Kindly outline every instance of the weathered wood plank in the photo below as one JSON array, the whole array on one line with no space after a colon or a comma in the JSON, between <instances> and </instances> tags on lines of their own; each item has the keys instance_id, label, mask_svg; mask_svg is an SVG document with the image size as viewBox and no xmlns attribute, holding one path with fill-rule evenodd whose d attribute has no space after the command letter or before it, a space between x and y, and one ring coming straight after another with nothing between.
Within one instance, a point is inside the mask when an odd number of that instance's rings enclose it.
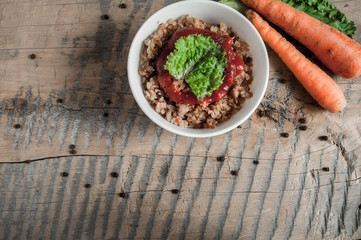
<instances>
[{"instance_id":1,"label":"weathered wood plank","mask_svg":"<svg viewBox=\"0 0 361 240\"><path fill-rule=\"evenodd\" d=\"M133 156L122 158L112 157L108 158L94 157L57 158L25 164L16 164L17 168L9 172L10 164L2 164L0 170L4 180L8 179L8 186L14 185L21 187L10 195L1 194L0 201L5 207L1 209L2 222L0 232L6 234L13 234L11 238L23 231L15 231L24 228L34 237L57 238L66 236L75 238L81 229L90 238L96 236L100 238L116 236L124 238L134 234L141 239L146 235L148 226L152 226L151 237L155 238L167 235L171 238L183 235L196 239L202 235L207 238L218 234L217 227L223 216L224 204L229 196L232 200L222 233L223 238L230 238L237 229L239 222L230 220L244 216L241 236L248 238L253 237L254 222L261 217L262 222L256 232L258 238L267 238L272 234L271 223L275 218L281 224L289 225L290 221L283 223L292 210L289 206L298 201L293 196L302 193L302 202L310 202L312 194L316 194L320 205L328 204L329 179L344 177L344 172L335 173L317 170L314 177L300 173L294 177L290 174L281 176L288 176L287 184L282 190L282 184L270 185L269 190L264 190L262 184L267 178L260 181L255 178L252 187L248 188L250 176L240 171L237 177L230 174L227 160L218 163L216 158L204 160L200 158L190 158L186 167L184 156L174 156L168 166L168 170L164 176L164 169L155 168L147 169L152 159ZM294 224L296 232L291 235L301 239L307 235L303 217L297 217ZM358 180L352 176L349 180L349 198L360 199ZM313 219L322 219L322 206L321 213L308 211L307 204L302 204L306 209L299 209L300 216L308 217L314 213ZM250 161L243 161L242 169L256 168L262 171L268 163L256 165ZM280 227L274 233L274 238L284 238L290 230ZM345 213L349 217L358 211L358 205L350 204ZM345 182L335 180L332 187L336 195L343 186ZM278 216L272 215L276 202L282 193L283 199L279 204L280 211ZM18 226L8 224L23 220L27 222L35 221L29 230L25 224ZM158 166L166 161L166 158L154 158L152 166ZM342 205L342 197L334 196L332 206ZM254 214L259 210L261 199L266 195L261 216ZM183 185L179 188L179 175L185 166ZM293 181L301 181L306 176L305 187L299 185L295 188ZM332 220L338 218L330 218L329 229L326 233L332 237L333 226ZM297 163L292 163L284 168L281 173L286 173L291 167L298 168ZM230 193L228 188L233 181L237 185ZM242 210L243 202L248 197L247 208ZM114 171L119 172L119 177L115 178L110 174ZM167 225L171 212L173 220L171 226ZM212 201L210 208L202 199ZM125 191L125 199L116 194ZM171 189L180 189L179 193L172 193ZM28 202L16 201L25 197ZM91 227L99 225L99 232ZM89 189L83 186L88 183L92 185ZM154 201L159 201L157 207L153 207ZM338 171L348 168L339 166ZM197 186L198 193L192 196ZM316 235L310 235L316 237L321 233L317 230ZM66 177L62 176L63 172L69 173ZM172 214L172 203L176 206ZM4 191L6 180L1 186ZM8 227L14 231L4 231ZM187 213L191 217L187 221ZM102 218L94 218L97 214ZM25 191L34 188L32 192ZM40 175L33 175L36 171ZM132 233L133 228L138 231ZM351 217L344 220L350 221ZM244 211L244 215L238 214ZM261 177L262 173L256 175Z\"/></svg>"}]
</instances>

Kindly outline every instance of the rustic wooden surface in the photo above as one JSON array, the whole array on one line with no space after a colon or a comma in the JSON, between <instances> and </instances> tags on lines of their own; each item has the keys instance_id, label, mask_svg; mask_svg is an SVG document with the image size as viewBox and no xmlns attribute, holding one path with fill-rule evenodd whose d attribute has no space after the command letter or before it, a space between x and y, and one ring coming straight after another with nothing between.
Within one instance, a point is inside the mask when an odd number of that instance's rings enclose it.
<instances>
[{"instance_id":1,"label":"rustic wooden surface","mask_svg":"<svg viewBox=\"0 0 361 240\"><path fill-rule=\"evenodd\" d=\"M361 239L361 158L361 78L347 80L335 77L347 97L348 107L340 113L331 114L318 107L272 50L268 49L271 64L270 81L266 95L258 109L249 120L233 131L213 138L195 139L174 135L158 127L143 114L134 100L129 88L126 70L127 55L131 41L140 25L158 9L175 1L124 0L1 0L0 6L0 239L261 239ZM354 39L361 43L361 0L331 0L335 5L357 24L358 30ZM120 8L121 3L126 4L126 8Z\"/></svg>"}]
</instances>

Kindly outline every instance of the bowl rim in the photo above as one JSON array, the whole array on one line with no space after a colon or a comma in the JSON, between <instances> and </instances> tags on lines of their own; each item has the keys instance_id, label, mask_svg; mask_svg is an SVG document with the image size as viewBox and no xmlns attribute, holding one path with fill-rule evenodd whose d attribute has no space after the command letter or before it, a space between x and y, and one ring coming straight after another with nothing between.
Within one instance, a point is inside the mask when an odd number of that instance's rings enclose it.
<instances>
[{"instance_id":1,"label":"bowl rim","mask_svg":"<svg viewBox=\"0 0 361 240\"><path fill-rule=\"evenodd\" d=\"M157 125L168 131L182 136L200 138L211 137L227 133L246 121L254 112L257 108L264 97L269 81L269 59L267 50L263 40L258 32L251 22L242 14L227 5L212 1L198 0L183 0L166 6L153 13L140 27L133 38L129 49L127 61L127 75L132 94L138 105L145 115ZM214 128L197 129L180 127L169 122L153 109L152 105L147 106L143 106L141 98L145 99L144 92L141 97L136 94L136 86L131 80L130 73L132 69L131 61L133 57L135 51L137 40L149 23L151 23L159 17L161 13L182 4L209 4L224 8L232 12L237 15L247 23L250 28L253 28L253 31L261 43L260 47L264 55L266 63L265 68L264 84L259 97L248 112L239 119L236 123L221 129L216 127L222 124L222 122ZM148 113L149 107L155 114ZM168 122L170 124L163 124L163 120ZM192 132L185 131L185 129L191 129ZM141 41L142 43L146 38Z\"/></svg>"}]
</instances>

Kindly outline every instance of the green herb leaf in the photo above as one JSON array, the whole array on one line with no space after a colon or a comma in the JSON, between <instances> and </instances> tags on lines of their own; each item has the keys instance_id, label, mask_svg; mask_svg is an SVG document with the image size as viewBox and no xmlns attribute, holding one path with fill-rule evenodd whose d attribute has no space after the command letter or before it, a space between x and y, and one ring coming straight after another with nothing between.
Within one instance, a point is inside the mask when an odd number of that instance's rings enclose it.
<instances>
[{"instance_id":1,"label":"green herb leaf","mask_svg":"<svg viewBox=\"0 0 361 240\"><path fill-rule=\"evenodd\" d=\"M219 44L215 42L209 37L205 37L201 35L191 35L179 38L175 44L175 49L168 57L164 68L168 70L171 75L177 79L181 79L185 80L192 90L193 93L201 100L206 96L210 96L214 90L217 90L222 83L224 78L223 73L227 66L227 60L225 56L226 52Z\"/></svg>"}]
</instances>

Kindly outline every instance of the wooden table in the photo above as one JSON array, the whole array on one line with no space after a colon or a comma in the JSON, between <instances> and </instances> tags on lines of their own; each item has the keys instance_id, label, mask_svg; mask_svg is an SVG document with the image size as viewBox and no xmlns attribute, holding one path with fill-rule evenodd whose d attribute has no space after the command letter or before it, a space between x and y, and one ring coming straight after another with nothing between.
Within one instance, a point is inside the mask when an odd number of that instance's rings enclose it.
<instances>
[{"instance_id":1,"label":"wooden table","mask_svg":"<svg viewBox=\"0 0 361 240\"><path fill-rule=\"evenodd\" d=\"M332 114L320 108L305 91L272 50L268 49L271 67L268 90L260 106L250 119L233 131L213 138L197 139L178 136L158 127L145 116L136 103L129 89L126 68L128 50L134 35L143 22L157 10L175 1L122 0L2 0L0 6L0 239L7 239L217 239L322 239L361 239L361 157L361 77L347 80L333 76L346 95L348 106L340 113ZM331 0L335 5L357 24L358 29L354 38L361 44L361 0Z\"/></svg>"}]
</instances>

